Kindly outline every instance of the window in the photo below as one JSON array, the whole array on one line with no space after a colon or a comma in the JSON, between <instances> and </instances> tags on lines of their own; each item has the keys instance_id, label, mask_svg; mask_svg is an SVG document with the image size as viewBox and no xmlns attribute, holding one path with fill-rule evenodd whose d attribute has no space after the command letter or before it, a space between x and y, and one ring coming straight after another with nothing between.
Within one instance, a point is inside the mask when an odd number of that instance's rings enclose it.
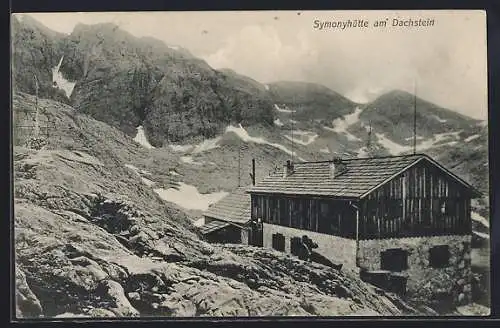
<instances>
[{"instance_id":1,"label":"window","mask_svg":"<svg viewBox=\"0 0 500 328\"><path fill-rule=\"evenodd\" d=\"M438 246L432 247L429 251L429 263L431 267L436 268L440 268L447 267L449 264L450 256L449 247L446 245L440 245L442 246Z\"/></svg>"},{"instance_id":2,"label":"window","mask_svg":"<svg viewBox=\"0 0 500 328\"><path fill-rule=\"evenodd\" d=\"M397 271L399 272L408 269L408 252L399 248L397 249L389 249L381 253L381 270Z\"/></svg>"},{"instance_id":3,"label":"window","mask_svg":"<svg viewBox=\"0 0 500 328\"><path fill-rule=\"evenodd\" d=\"M319 219L318 226L319 232L324 233L329 233L330 228L329 217L329 206L328 202L320 202L319 209Z\"/></svg>"},{"instance_id":4,"label":"window","mask_svg":"<svg viewBox=\"0 0 500 328\"><path fill-rule=\"evenodd\" d=\"M269 222L273 224L279 224L279 219L278 202L276 198L272 197L270 197L269 200L270 211L270 215Z\"/></svg>"},{"instance_id":5,"label":"window","mask_svg":"<svg viewBox=\"0 0 500 328\"><path fill-rule=\"evenodd\" d=\"M440 206L440 213L444 215L445 214L447 213L447 209L446 202L445 200L442 200Z\"/></svg>"},{"instance_id":6,"label":"window","mask_svg":"<svg viewBox=\"0 0 500 328\"><path fill-rule=\"evenodd\" d=\"M290 251L292 255L298 255L299 253L301 241L301 238L297 237L292 237L290 241L290 246L291 244Z\"/></svg>"},{"instance_id":7,"label":"window","mask_svg":"<svg viewBox=\"0 0 500 328\"><path fill-rule=\"evenodd\" d=\"M288 221L290 220L289 215L289 205L287 200L285 199L279 199L279 212L280 210L279 219L279 224L283 226L289 226L290 222Z\"/></svg>"},{"instance_id":8,"label":"window","mask_svg":"<svg viewBox=\"0 0 500 328\"><path fill-rule=\"evenodd\" d=\"M291 227L296 228L301 228L300 223L301 223L300 220L301 214L300 216L299 201L297 200L291 200L291 210L292 208L291 216L292 222Z\"/></svg>"},{"instance_id":9,"label":"window","mask_svg":"<svg viewBox=\"0 0 500 328\"><path fill-rule=\"evenodd\" d=\"M272 248L277 250L280 251L284 251L285 249L285 237L281 234L273 234L272 237Z\"/></svg>"}]
</instances>

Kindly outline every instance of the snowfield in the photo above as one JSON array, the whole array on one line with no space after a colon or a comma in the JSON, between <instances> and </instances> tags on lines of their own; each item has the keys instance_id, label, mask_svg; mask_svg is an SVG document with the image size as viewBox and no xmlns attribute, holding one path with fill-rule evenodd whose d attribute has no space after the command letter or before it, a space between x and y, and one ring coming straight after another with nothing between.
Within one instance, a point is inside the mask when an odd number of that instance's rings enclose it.
<instances>
[{"instance_id":1,"label":"snowfield","mask_svg":"<svg viewBox=\"0 0 500 328\"><path fill-rule=\"evenodd\" d=\"M153 190L164 200L175 204L185 209L205 211L212 204L217 202L229 194L225 191L206 194L200 194L198 190L195 186L190 185L180 182L178 189L172 188L165 189L161 187Z\"/></svg>"},{"instance_id":2,"label":"snowfield","mask_svg":"<svg viewBox=\"0 0 500 328\"><path fill-rule=\"evenodd\" d=\"M64 56L62 56L57 66L53 68L52 69L52 80L56 85L54 86L64 91L68 99L69 99L76 83L75 82L71 82L65 79L60 71L60 69Z\"/></svg>"},{"instance_id":3,"label":"snowfield","mask_svg":"<svg viewBox=\"0 0 500 328\"><path fill-rule=\"evenodd\" d=\"M135 129L137 129L137 133L133 140L138 143L144 147L148 149L152 149L156 148L152 146L148 141L145 135L144 130L142 126L139 126Z\"/></svg>"},{"instance_id":4,"label":"snowfield","mask_svg":"<svg viewBox=\"0 0 500 328\"><path fill-rule=\"evenodd\" d=\"M320 151L320 152L325 153L330 153L329 149L326 147L325 148L321 148Z\"/></svg>"},{"instance_id":5,"label":"snowfield","mask_svg":"<svg viewBox=\"0 0 500 328\"><path fill-rule=\"evenodd\" d=\"M269 90L269 88L270 90L269 85L265 84L264 87L266 90Z\"/></svg>"}]
</instances>

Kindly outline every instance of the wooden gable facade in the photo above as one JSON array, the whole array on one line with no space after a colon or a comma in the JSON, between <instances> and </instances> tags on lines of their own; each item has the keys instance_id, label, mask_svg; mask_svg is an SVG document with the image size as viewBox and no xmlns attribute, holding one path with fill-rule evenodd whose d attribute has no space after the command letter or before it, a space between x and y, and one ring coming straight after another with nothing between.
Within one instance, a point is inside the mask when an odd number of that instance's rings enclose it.
<instances>
[{"instance_id":1,"label":"wooden gable facade","mask_svg":"<svg viewBox=\"0 0 500 328\"><path fill-rule=\"evenodd\" d=\"M368 239L449 234L471 234L470 202L478 193L468 184L425 155L409 155L396 157L341 160L343 171L332 176L330 162L302 163L296 164L292 173L288 177L281 172L277 172L250 189L251 199L251 218L266 223L349 238Z\"/></svg>"},{"instance_id":2,"label":"wooden gable facade","mask_svg":"<svg viewBox=\"0 0 500 328\"><path fill-rule=\"evenodd\" d=\"M359 235L361 239L367 239L387 237L402 237L428 235L455 234L472 234L471 215L471 200L474 196L474 192L460 181L429 161L423 160L408 168L379 187L368 193L359 201L360 209Z\"/></svg>"}]
</instances>

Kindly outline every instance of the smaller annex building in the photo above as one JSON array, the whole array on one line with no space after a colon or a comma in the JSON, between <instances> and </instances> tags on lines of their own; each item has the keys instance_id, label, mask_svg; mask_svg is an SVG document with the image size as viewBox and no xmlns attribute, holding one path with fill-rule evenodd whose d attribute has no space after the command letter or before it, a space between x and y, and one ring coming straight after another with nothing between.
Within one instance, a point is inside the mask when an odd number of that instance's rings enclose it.
<instances>
[{"instance_id":1,"label":"smaller annex building","mask_svg":"<svg viewBox=\"0 0 500 328\"><path fill-rule=\"evenodd\" d=\"M250 231L251 203L251 197L246 191L249 187L240 187L216 203L211 205L208 210L203 213L204 219L204 225L200 227L200 231L207 241L218 243L239 243L248 244Z\"/></svg>"}]
</instances>

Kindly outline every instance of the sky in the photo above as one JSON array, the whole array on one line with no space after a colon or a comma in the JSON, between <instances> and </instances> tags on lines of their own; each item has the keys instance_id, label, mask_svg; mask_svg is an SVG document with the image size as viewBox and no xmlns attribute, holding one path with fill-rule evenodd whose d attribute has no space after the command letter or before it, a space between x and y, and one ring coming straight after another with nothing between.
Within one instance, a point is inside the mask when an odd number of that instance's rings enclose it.
<instances>
[{"instance_id":1,"label":"sky","mask_svg":"<svg viewBox=\"0 0 500 328\"><path fill-rule=\"evenodd\" d=\"M477 119L487 119L487 76L486 15L480 11L302 11L193 12L63 13L39 13L30 15L51 29L69 34L77 23L89 24L113 22L135 36L150 36L187 49L193 54L204 59L214 68L229 68L263 83L285 80L313 82L322 84L357 102L371 101L381 94L394 89L416 92L419 97ZM334 28L318 29L319 24L326 22L344 22L362 20L367 21L368 27ZM392 26L394 19L434 20L433 26ZM386 27L374 27L375 21L388 21Z\"/></svg>"}]
</instances>

